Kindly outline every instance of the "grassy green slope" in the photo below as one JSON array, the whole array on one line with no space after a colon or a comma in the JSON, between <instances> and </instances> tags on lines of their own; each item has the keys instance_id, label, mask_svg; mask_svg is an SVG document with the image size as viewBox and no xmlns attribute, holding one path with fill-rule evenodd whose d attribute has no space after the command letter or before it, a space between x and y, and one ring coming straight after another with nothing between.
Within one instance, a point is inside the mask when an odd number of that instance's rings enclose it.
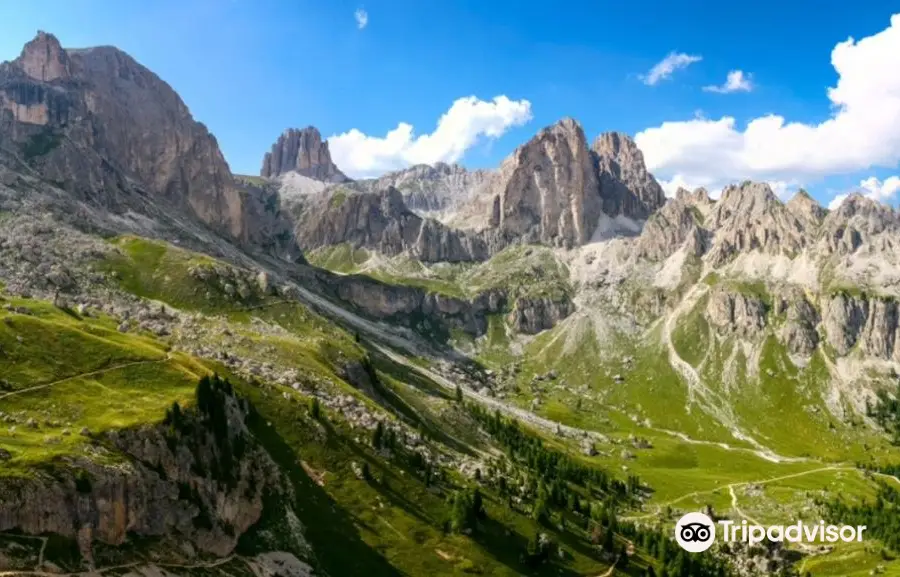
<instances>
[{"instance_id":1,"label":"grassy green slope","mask_svg":"<svg viewBox=\"0 0 900 577\"><path fill-rule=\"evenodd\" d=\"M471 537L443 533L442 526L450 511L444 497L462 483L457 479L429 490L415 473L393 464L387 465L381 457L366 447L353 442L350 431L335 423L316 424L309 418L303 400L286 404L278 393L249 387L245 392L257 408L262 419L255 424L254 433L289 471L298 494L317 495L312 499L305 499L297 513L308 529L306 534L320 562L331 574L414 575L438 574L443 575L485 574L498 575L590 575L602 573L605 565L586 554L585 546L566 547L570 557L555 560L535 571L524 565L520 557L528 539L539 529L564 542L578 543L574 536L561 535L552 528L540 527L528 518L513 512L487 492L487 519ZM373 481L358 480L351 471L351 462L368 463L373 475ZM382 553L389 564L365 552L367 548ZM313 473L322 485L316 485L308 473Z\"/></svg>"},{"instance_id":2,"label":"grassy green slope","mask_svg":"<svg viewBox=\"0 0 900 577\"><path fill-rule=\"evenodd\" d=\"M204 369L197 362L183 355L169 353L166 345L143 336L117 333L112 320L101 316L81 317L71 311L28 299L9 299L7 303L32 314L23 314L0 309L0 374L4 375L5 383L0 390L0 408L8 417L7 426L0 430L0 447L11 454L0 474L13 475L29 474L31 467L63 456L82 452L90 441L79 433L83 428L96 432L160 420L173 401L189 402L195 381Z\"/></svg>"},{"instance_id":3,"label":"grassy green slope","mask_svg":"<svg viewBox=\"0 0 900 577\"><path fill-rule=\"evenodd\" d=\"M585 549L584 536L561 534L554 528L540 528L530 519L487 494L488 521L471 537L443 533L442 527L448 513L445 495L463 483L453 475L437 494L418 478L356 442L356 435L333 413L324 429L309 419L304 398L288 387L264 387L241 384L241 391L259 407L260 418L253 423L254 432L290 474L298 496L295 508L322 566L333 574L482 574L514 575L530 572L520 557L526 543L539 529L573 545L565 559L555 559L534 574L592 575L607 569ZM10 301L12 306L27 306L34 315L0 312L4 354L0 358L5 374L17 376L2 394L2 408L23 420L34 418L37 428L19 426L12 432L0 431L0 447L11 452L12 459L4 463L5 474L25 474L68 454L83 453L90 440L78 433L85 427L93 433L159 421L174 401L190 406L197 377L210 369L227 370L171 351L167 342L153 337L115 331L115 320L99 316L83 316L32 300ZM129 238L117 240L124 253L104 262L128 291L181 309L217 314L197 321L209 326L203 337L213 343L222 330L240 337L236 353L264 358L301 369L301 379L314 378L320 387L326 380L337 392L360 394L340 378L338 364L365 354L354 338L301 305L266 297L252 304L207 298L208 287L188 273L190 266L213 263L205 257L157 242ZM384 381L400 394L389 398L387 410L398 418L419 419L437 440L447 424L418 393L428 388L439 405L450 401L432 385L381 362ZM276 506L273 513L241 543L241 550L248 553L276 545L288 546L278 535L289 523ZM358 481L350 468L350 461L369 462L377 483ZM255 318L281 328L281 332L255 331ZM105 551L103 559L135 559L124 552ZM129 542L138 559L145 545ZM78 569L77 555L73 554L71 568ZM1 541L23 538L3 535Z\"/></svg>"}]
</instances>

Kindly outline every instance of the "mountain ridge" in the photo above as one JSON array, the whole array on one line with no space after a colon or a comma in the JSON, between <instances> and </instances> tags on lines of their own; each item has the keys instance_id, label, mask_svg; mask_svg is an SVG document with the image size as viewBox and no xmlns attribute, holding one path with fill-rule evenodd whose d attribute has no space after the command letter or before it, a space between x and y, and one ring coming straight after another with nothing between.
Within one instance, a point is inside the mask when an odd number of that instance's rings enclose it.
<instances>
[{"instance_id":1,"label":"mountain ridge","mask_svg":"<svg viewBox=\"0 0 900 577\"><path fill-rule=\"evenodd\" d=\"M263 177L233 176L213 137L164 82L113 47L65 51L51 35L39 34L17 61L0 66L0 422L0 572L33 574L99 572L235 575L557 575L578 576L651 574L758 577L814 565L816 575L846 575L848 554L863 572L897 568L883 533L859 548L714 547L701 557L679 554L670 532L681 513L700 509L729 520L823 517L831 500L852 499L859 515L896 472L896 377L900 361L900 222L896 211L856 194L829 212L803 193L784 203L766 183L734 183L715 201L701 188L666 199L632 140L618 132L601 135L589 146L582 127L570 117L540 130L494 170L468 171L456 165L416 166L367 181L347 181L315 128L286 132L263 163Z\"/></svg>"}]
</instances>

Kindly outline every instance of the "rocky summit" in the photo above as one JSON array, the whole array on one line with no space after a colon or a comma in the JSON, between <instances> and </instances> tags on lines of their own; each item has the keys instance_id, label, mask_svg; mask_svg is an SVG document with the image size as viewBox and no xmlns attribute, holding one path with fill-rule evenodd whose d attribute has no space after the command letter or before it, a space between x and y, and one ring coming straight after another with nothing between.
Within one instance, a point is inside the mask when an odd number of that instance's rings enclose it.
<instances>
[{"instance_id":1,"label":"rocky summit","mask_svg":"<svg viewBox=\"0 0 900 577\"><path fill-rule=\"evenodd\" d=\"M615 133L604 134L589 149L582 127L573 119L567 118L540 131L533 139L516 149L496 170L469 171L457 165L416 166L375 179L343 183L336 186L303 184L303 194L296 194L296 180L281 179L282 197L292 199L296 214L310 214L310 219L297 218L297 235L305 240L304 246L314 249L348 243L357 248L374 248L383 252L380 230L390 224L391 230L409 229L408 220L413 212L426 221L426 230L442 232L425 236L417 248L411 243L389 243L388 254L409 251L413 256L430 262L482 261L510 245L532 243L569 248L588 244L600 227L602 218L622 217L630 221L642 221L665 203L664 191L645 167L643 156L629 137ZM359 235L359 227L368 227L369 216L327 224L330 234L325 238L316 230L303 230L307 226L322 227L321 216L331 222L333 209L342 207L347 196L369 196L393 189L400 191L403 207L395 203L395 214L381 213L378 228ZM321 168L292 170L296 175L315 179L314 170L329 171L330 159ZM272 154L267 154L264 167L275 164ZM366 201L353 199L350 206Z\"/></svg>"},{"instance_id":2,"label":"rocky summit","mask_svg":"<svg viewBox=\"0 0 900 577\"><path fill-rule=\"evenodd\" d=\"M285 222L279 220L275 210L265 210L267 200L235 182L215 139L202 124L194 121L188 109L172 88L126 54L112 47L65 51L54 36L42 32L26 45L18 59L0 65L0 161L9 169L39 175L43 181L67 192L74 199L115 215L140 214L173 228L185 228L182 215L188 215L193 222L249 246L260 247L289 258L298 254Z\"/></svg>"},{"instance_id":3,"label":"rocky summit","mask_svg":"<svg viewBox=\"0 0 900 577\"><path fill-rule=\"evenodd\" d=\"M900 354L900 216L893 208L855 193L829 211L802 190L786 203L765 182L737 181L718 191L680 189L668 199L630 136L607 131L592 141L571 117L539 130L493 169L470 170L458 164L415 165L370 179L351 180L336 166L317 128L287 129L265 155L259 176L234 175L213 137L168 84L116 47L65 49L53 35L40 32L13 61L0 64L0 577L96 574L250 576L448 575L686 576L839 575L896 573ZM717 543L702 555L682 553L671 531L682 514L701 510L715 519L786 524L806 518L869 525L866 543Z\"/></svg>"},{"instance_id":4,"label":"rocky summit","mask_svg":"<svg viewBox=\"0 0 900 577\"><path fill-rule=\"evenodd\" d=\"M304 176L323 182L343 182L349 180L332 162L327 141L323 141L319 132L316 128L310 126L301 130L295 129L286 130L272 146L272 150L265 155L260 173L261 177L276 177L292 171Z\"/></svg>"}]
</instances>

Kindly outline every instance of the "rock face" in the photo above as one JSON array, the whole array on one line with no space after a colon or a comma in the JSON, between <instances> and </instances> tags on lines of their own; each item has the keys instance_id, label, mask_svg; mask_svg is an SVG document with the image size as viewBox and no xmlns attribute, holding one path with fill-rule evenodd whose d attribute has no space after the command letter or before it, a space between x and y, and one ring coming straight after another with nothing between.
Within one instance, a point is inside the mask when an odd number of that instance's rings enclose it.
<instances>
[{"instance_id":1,"label":"rock face","mask_svg":"<svg viewBox=\"0 0 900 577\"><path fill-rule=\"evenodd\" d=\"M601 134L592 145L592 154L596 166L604 212L611 216L622 215L642 220L664 205L666 201L663 189L647 170L642 153L632 139L626 135L615 132Z\"/></svg>"},{"instance_id":2,"label":"rock face","mask_svg":"<svg viewBox=\"0 0 900 577\"><path fill-rule=\"evenodd\" d=\"M731 333L744 337L753 337L759 334L765 328L767 312L765 303L757 297L737 292L733 292L718 288L711 293L707 305L707 316L712 324L722 333Z\"/></svg>"},{"instance_id":3,"label":"rock face","mask_svg":"<svg viewBox=\"0 0 900 577\"><path fill-rule=\"evenodd\" d=\"M797 255L807 244L809 239L800 220L779 201L767 184L747 181L739 185L732 185L725 188L720 199L711 211L706 226L715 232L714 242L709 255L710 263L719 266L729 261L738 253L756 251L771 254Z\"/></svg>"},{"instance_id":4,"label":"rock face","mask_svg":"<svg viewBox=\"0 0 900 577\"><path fill-rule=\"evenodd\" d=\"M357 181L353 183L352 187L363 191L372 192L394 187L402 193L404 201L409 209L418 213L440 217L441 213L453 211L461 207L489 181L492 172L484 170L469 171L456 164L437 163L432 166L423 164L413 166L405 170L389 173L377 179Z\"/></svg>"},{"instance_id":5,"label":"rock face","mask_svg":"<svg viewBox=\"0 0 900 577\"><path fill-rule=\"evenodd\" d=\"M527 334L535 334L553 327L560 321L574 312L575 308L574 304L567 298L560 300L555 300L548 298L529 298L523 297L516 300L507 318L509 323L517 332Z\"/></svg>"},{"instance_id":6,"label":"rock face","mask_svg":"<svg viewBox=\"0 0 900 577\"><path fill-rule=\"evenodd\" d=\"M27 44L18 62L25 74L37 80L49 82L59 79L69 78L71 73L68 55L61 47L58 41L52 36L40 30L36 37Z\"/></svg>"},{"instance_id":7,"label":"rock face","mask_svg":"<svg viewBox=\"0 0 900 577\"><path fill-rule=\"evenodd\" d=\"M304 247L313 248L348 243L356 247L370 248L391 256L406 252L424 262L466 262L486 259L489 255L486 244L480 237L451 229L432 219L424 219L407 208L399 191L393 187L376 193L363 193L336 188L329 194L318 196L292 208L296 223L296 235Z\"/></svg>"},{"instance_id":8,"label":"rock face","mask_svg":"<svg viewBox=\"0 0 900 577\"><path fill-rule=\"evenodd\" d=\"M869 312L868 301L842 294L838 294L825 303L824 324L828 344L832 346L837 353L841 355L847 354L857 341L865 325Z\"/></svg>"},{"instance_id":9,"label":"rock face","mask_svg":"<svg viewBox=\"0 0 900 577\"><path fill-rule=\"evenodd\" d=\"M840 355L847 355L856 345L866 356L896 360L900 359L900 347L898 347L898 301L893 298L880 297L854 296L846 294L836 294L826 301L823 322L828 343Z\"/></svg>"},{"instance_id":10,"label":"rock face","mask_svg":"<svg viewBox=\"0 0 900 577\"><path fill-rule=\"evenodd\" d=\"M582 128L573 119L568 118L540 131L531 141L520 147L504 161L491 188L495 199L491 211L491 226L500 230L504 236L547 245L570 247L581 245L589 240L599 219L602 208L597 177Z\"/></svg>"},{"instance_id":11,"label":"rock face","mask_svg":"<svg viewBox=\"0 0 900 577\"><path fill-rule=\"evenodd\" d=\"M470 300L466 300L424 290L415 287L387 284L363 275L335 275L318 269L307 281L306 285L317 285L321 292L345 303L352 309L364 316L432 333L448 333L452 329L457 329L474 336L481 336L487 329L487 315L502 312L508 303L505 293L493 291L480 294Z\"/></svg>"},{"instance_id":12,"label":"rock face","mask_svg":"<svg viewBox=\"0 0 900 577\"><path fill-rule=\"evenodd\" d=\"M781 338L791 353L796 355L809 356L814 352L819 342L819 336L816 328L820 320L818 312L812 304L807 300L803 294L799 292L790 296L783 302L786 310L786 320L781 332Z\"/></svg>"},{"instance_id":13,"label":"rock face","mask_svg":"<svg viewBox=\"0 0 900 577\"><path fill-rule=\"evenodd\" d=\"M900 216L888 206L857 194L852 194L824 218L819 239L820 249L824 252L839 255L849 255L864 246L875 252L892 252L898 248L898 237L900 237Z\"/></svg>"},{"instance_id":14,"label":"rock face","mask_svg":"<svg viewBox=\"0 0 900 577\"><path fill-rule=\"evenodd\" d=\"M195 122L186 106L168 85L129 56L111 46L66 51L52 35L41 33L26 45L19 59L0 65L0 149L16 152L16 158L5 161L18 170L22 162L49 182L88 203L116 213L132 212L157 218L163 212L173 223L187 215L218 233L257 248L265 244L282 256L292 259L299 255L289 233L289 226L278 218L277 204L270 210L260 210L257 192L236 184L215 139L201 123Z\"/></svg>"},{"instance_id":15,"label":"rock face","mask_svg":"<svg viewBox=\"0 0 900 577\"><path fill-rule=\"evenodd\" d=\"M814 229L821 224L827 213L827 211L816 202L805 190L800 189L785 206L803 225L806 230Z\"/></svg>"},{"instance_id":16,"label":"rock face","mask_svg":"<svg viewBox=\"0 0 900 577\"><path fill-rule=\"evenodd\" d=\"M689 256L701 257L707 249L707 231L702 228L702 212L688 199L679 197L667 204L649 217L637 242L637 255L653 261L662 261L684 246Z\"/></svg>"},{"instance_id":17,"label":"rock face","mask_svg":"<svg viewBox=\"0 0 900 577\"><path fill-rule=\"evenodd\" d=\"M254 441L245 428L246 409L233 395L220 393L228 439L216 438L210 427L186 413L182 415L181 429L174 433L165 426L110 432L105 440L132 460L121 466L105 466L83 459L56 475L37 474L33 477L5 482L0 497L0 530L17 530L34 535L52 533L76 539L85 559L90 560L92 544L97 541L116 546L124 543L129 533L145 536L176 536L189 542L200 551L219 556L230 555L242 534L260 519L265 494L279 495L289 490L282 480L274 462Z\"/></svg>"},{"instance_id":18,"label":"rock face","mask_svg":"<svg viewBox=\"0 0 900 577\"><path fill-rule=\"evenodd\" d=\"M349 180L332 161L327 141L323 141L319 132L315 127L310 126L302 129L287 129L272 146L271 152L265 154L260 175L267 178L276 177L291 171L319 181L336 183L345 182Z\"/></svg>"}]
</instances>

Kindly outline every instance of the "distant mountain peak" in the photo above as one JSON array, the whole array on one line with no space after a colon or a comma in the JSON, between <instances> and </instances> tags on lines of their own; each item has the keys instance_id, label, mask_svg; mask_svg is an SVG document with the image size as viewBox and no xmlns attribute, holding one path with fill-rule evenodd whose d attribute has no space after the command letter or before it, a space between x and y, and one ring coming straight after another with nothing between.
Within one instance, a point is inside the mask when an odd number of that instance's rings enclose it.
<instances>
[{"instance_id":1,"label":"distant mountain peak","mask_svg":"<svg viewBox=\"0 0 900 577\"><path fill-rule=\"evenodd\" d=\"M806 221L810 221L819 224L828 212L803 189L800 189L786 205L788 209L796 216Z\"/></svg>"},{"instance_id":2,"label":"distant mountain peak","mask_svg":"<svg viewBox=\"0 0 900 577\"><path fill-rule=\"evenodd\" d=\"M311 125L301 129L292 128L284 131L273 145L271 151L265 154L260 174L264 177L276 177L292 171L304 176L325 182L346 182L351 180L344 175L332 161L327 140L323 140L318 129Z\"/></svg>"}]
</instances>

